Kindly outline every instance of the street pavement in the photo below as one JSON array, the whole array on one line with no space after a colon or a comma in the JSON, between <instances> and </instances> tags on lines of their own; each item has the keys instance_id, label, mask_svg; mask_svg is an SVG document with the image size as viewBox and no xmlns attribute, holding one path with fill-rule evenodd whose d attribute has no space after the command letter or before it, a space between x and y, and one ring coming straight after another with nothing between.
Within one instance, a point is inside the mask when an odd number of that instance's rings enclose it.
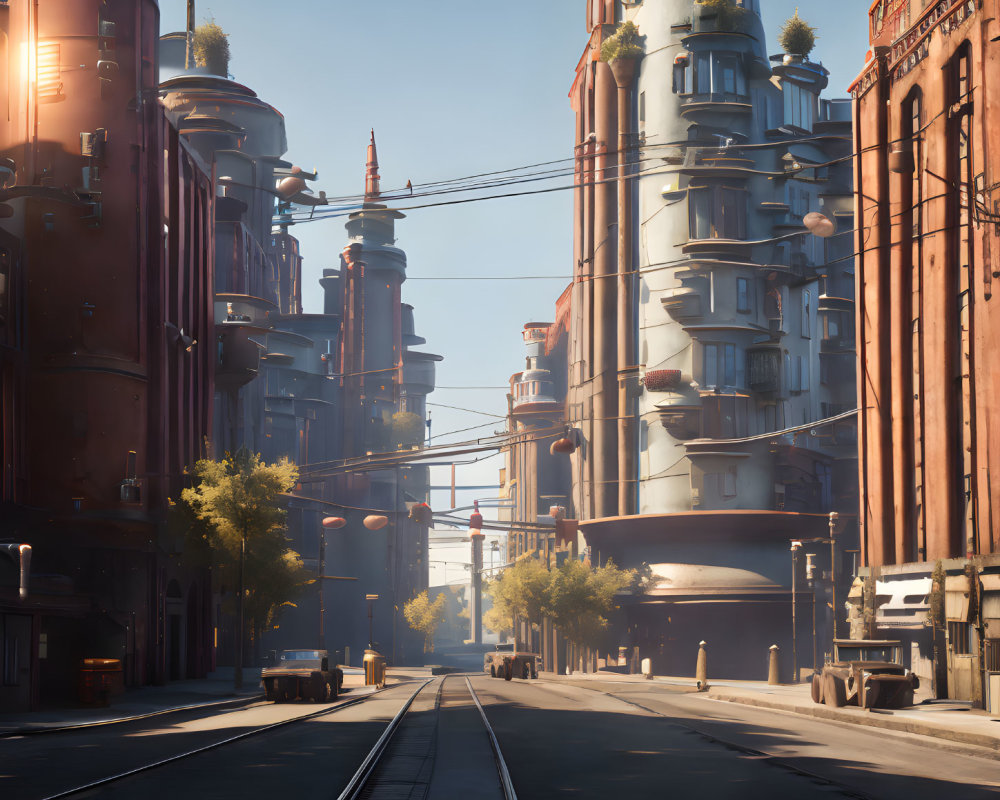
<instances>
[{"instance_id":1,"label":"street pavement","mask_svg":"<svg viewBox=\"0 0 1000 800\"><path fill-rule=\"evenodd\" d=\"M243 687L237 691L233 685L233 673L231 668L222 668L203 679L176 681L160 686L133 687L114 697L108 706L90 706L79 704L47 708L34 712L0 712L0 738L26 734L51 732L67 728L108 724L141 719L180 711L237 708L263 699L263 691L260 685L260 668L244 668ZM344 689L364 686L363 669L344 668Z\"/></svg>"},{"instance_id":2,"label":"street pavement","mask_svg":"<svg viewBox=\"0 0 1000 800\"><path fill-rule=\"evenodd\" d=\"M775 686L754 682L722 681L699 693L689 680L608 674L559 676L548 674L536 681L505 681L474 674L471 681L495 730L520 800L575 794L581 797L801 798L817 796L900 799L1000 797L1000 730L1000 720L958 704L929 703L890 713L812 705L807 685ZM49 710L41 721L34 715L0 715L0 723L11 733L0 741L0 797L33 800L105 776L316 710L315 705L261 703L249 677L240 696L223 680L179 683L125 696L103 711L120 715L142 710L146 716L110 725L108 715L93 718L98 726L37 737L13 732L79 724L89 709ZM390 688L363 703L216 749L94 791L96 797L240 797L337 794L414 687L414 681L431 677L426 667L390 671ZM480 737L469 701L457 691L465 679L452 676L439 702L419 702L405 720L439 748L421 770L424 789L441 798L449 795L439 787L462 785L461 797L493 796L496 778L483 749L469 750L469 743ZM363 676L356 670L345 676L346 696L364 694ZM186 710L147 716L181 706Z\"/></svg>"},{"instance_id":3,"label":"street pavement","mask_svg":"<svg viewBox=\"0 0 1000 800\"><path fill-rule=\"evenodd\" d=\"M495 729L521 800L575 793L590 797L798 798L820 796L918 800L944 797L973 799L1000 796L1000 768L992 751L943 747L938 739L831 722L825 719L723 701L666 682L614 680L573 676L532 682L506 682L484 677L472 680Z\"/></svg>"},{"instance_id":4,"label":"street pavement","mask_svg":"<svg viewBox=\"0 0 1000 800\"><path fill-rule=\"evenodd\" d=\"M972 708L970 703L931 700L925 693L917 705L903 709L861 709L854 707L835 708L812 702L809 683L772 685L758 681L710 681L707 691L699 694L712 699L805 715L844 724L859 725L891 731L934 737L951 743L994 752L1000 759L1000 719L982 710ZM691 678L654 677L651 681L640 675L622 675L600 672L567 676L545 673L544 679L567 682L596 681L613 684L648 684L669 686L681 692L698 692L695 683Z\"/></svg>"}]
</instances>

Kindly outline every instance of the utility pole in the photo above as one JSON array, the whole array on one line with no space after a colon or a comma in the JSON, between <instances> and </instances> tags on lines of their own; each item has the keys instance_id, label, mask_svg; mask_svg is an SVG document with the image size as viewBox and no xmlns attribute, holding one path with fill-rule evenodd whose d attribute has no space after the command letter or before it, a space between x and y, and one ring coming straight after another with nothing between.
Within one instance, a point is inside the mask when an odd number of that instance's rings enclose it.
<instances>
[{"instance_id":1,"label":"utility pole","mask_svg":"<svg viewBox=\"0 0 1000 800\"><path fill-rule=\"evenodd\" d=\"M471 571L472 601L470 605L471 631L473 641L477 644L482 643L482 613L481 609L482 593L483 542L486 537L482 530L483 518L478 509L478 501L475 501L469 524L470 528L469 534L472 548Z\"/></svg>"},{"instance_id":2,"label":"utility pole","mask_svg":"<svg viewBox=\"0 0 1000 800\"><path fill-rule=\"evenodd\" d=\"M242 688L243 684L242 668L243 664L244 632L245 569L247 538L248 534L246 521L244 523L242 529L238 587L238 617L236 650L234 656L234 688L238 690Z\"/></svg>"},{"instance_id":3,"label":"utility pole","mask_svg":"<svg viewBox=\"0 0 1000 800\"><path fill-rule=\"evenodd\" d=\"M321 525L320 530L319 563L319 580L318 584L319 616L319 629L318 644L320 650L326 650L325 637L325 618L324 595L325 561L325 530Z\"/></svg>"},{"instance_id":4,"label":"utility pole","mask_svg":"<svg viewBox=\"0 0 1000 800\"><path fill-rule=\"evenodd\" d=\"M799 683L797 656L797 567L799 551L802 545L800 541L791 541L792 565L792 668L792 683Z\"/></svg>"},{"instance_id":5,"label":"utility pole","mask_svg":"<svg viewBox=\"0 0 1000 800\"><path fill-rule=\"evenodd\" d=\"M831 558L831 610L832 640L836 641L837 635L837 616L836 593L836 582L837 578L836 567L836 544L834 535L835 531L835 525L840 515L835 511L831 511L828 516L829 522L829 534ZM833 642L831 642L831 653L834 652Z\"/></svg>"}]
</instances>

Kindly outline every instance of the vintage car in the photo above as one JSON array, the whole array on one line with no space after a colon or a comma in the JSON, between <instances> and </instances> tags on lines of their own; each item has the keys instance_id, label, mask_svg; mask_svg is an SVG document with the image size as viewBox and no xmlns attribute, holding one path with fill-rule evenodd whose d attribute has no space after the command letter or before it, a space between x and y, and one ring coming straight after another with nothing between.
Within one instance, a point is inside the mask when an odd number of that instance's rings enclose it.
<instances>
[{"instance_id":1,"label":"vintage car","mask_svg":"<svg viewBox=\"0 0 1000 800\"><path fill-rule=\"evenodd\" d=\"M493 677L500 677L510 681L513 677L519 677L523 679L536 679L540 660L537 654L521 651L515 651L513 643L497 644L494 652L486 652L484 660L484 671L489 673Z\"/></svg>"},{"instance_id":2,"label":"vintage car","mask_svg":"<svg viewBox=\"0 0 1000 800\"><path fill-rule=\"evenodd\" d=\"M324 650L286 650L281 653L277 665L263 669L261 675L261 684L264 688L266 701L287 702L298 699L325 702L337 697L342 687L343 679L343 671L334 665L330 665L328 652Z\"/></svg>"},{"instance_id":3,"label":"vintage car","mask_svg":"<svg viewBox=\"0 0 1000 800\"><path fill-rule=\"evenodd\" d=\"M914 692L919 686L919 679L902 665L900 642L892 640L851 640L839 639L834 641L834 659L813 675L811 691L813 702L839 707L850 704L865 708L898 708L913 705Z\"/></svg>"}]
</instances>

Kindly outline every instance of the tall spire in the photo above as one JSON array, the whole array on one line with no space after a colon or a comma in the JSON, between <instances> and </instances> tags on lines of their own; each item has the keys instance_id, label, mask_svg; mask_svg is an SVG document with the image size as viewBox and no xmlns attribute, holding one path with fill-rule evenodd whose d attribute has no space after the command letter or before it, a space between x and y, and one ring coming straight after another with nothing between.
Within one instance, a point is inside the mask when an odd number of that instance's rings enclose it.
<instances>
[{"instance_id":1,"label":"tall spire","mask_svg":"<svg viewBox=\"0 0 1000 800\"><path fill-rule=\"evenodd\" d=\"M368 146L366 170L365 191L365 202L371 202L379 198L380 194L377 153L375 141L374 130L372 129L370 142Z\"/></svg>"}]
</instances>

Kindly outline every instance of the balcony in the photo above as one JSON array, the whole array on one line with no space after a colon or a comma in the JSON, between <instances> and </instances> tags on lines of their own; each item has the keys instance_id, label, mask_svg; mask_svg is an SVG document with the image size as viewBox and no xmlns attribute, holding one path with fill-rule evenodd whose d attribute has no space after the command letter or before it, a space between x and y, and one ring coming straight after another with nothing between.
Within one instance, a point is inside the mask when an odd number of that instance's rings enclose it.
<instances>
[{"instance_id":1,"label":"balcony","mask_svg":"<svg viewBox=\"0 0 1000 800\"><path fill-rule=\"evenodd\" d=\"M660 301L663 307L672 318L679 321L686 321L701 317L704 313L703 309L706 305L702 300L707 297L709 290L709 282L707 277L701 276L694 278L689 278L684 281L682 286L666 290L661 297Z\"/></svg>"},{"instance_id":2,"label":"balcony","mask_svg":"<svg viewBox=\"0 0 1000 800\"><path fill-rule=\"evenodd\" d=\"M258 374L261 352L265 349L263 344L251 337L256 336L263 337L267 330L247 324L222 324L216 325L216 336L217 350L215 370L215 386L221 391L235 391L255 378Z\"/></svg>"},{"instance_id":3,"label":"balcony","mask_svg":"<svg viewBox=\"0 0 1000 800\"><path fill-rule=\"evenodd\" d=\"M701 421L702 409L701 405L677 405L666 403L661 403L656 405L662 423L666 431L676 440L685 441L697 438L701 435Z\"/></svg>"},{"instance_id":4,"label":"balcony","mask_svg":"<svg viewBox=\"0 0 1000 800\"><path fill-rule=\"evenodd\" d=\"M824 337L821 341L820 350L821 354L833 355L838 354L854 354L856 351L855 337L852 331L852 334L832 337Z\"/></svg>"},{"instance_id":5,"label":"balcony","mask_svg":"<svg viewBox=\"0 0 1000 800\"><path fill-rule=\"evenodd\" d=\"M749 96L742 94L716 92L712 93L697 93L688 95L683 98L681 105L681 117L697 116L707 112L713 114L751 114L753 109Z\"/></svg>"}]
</instances>

